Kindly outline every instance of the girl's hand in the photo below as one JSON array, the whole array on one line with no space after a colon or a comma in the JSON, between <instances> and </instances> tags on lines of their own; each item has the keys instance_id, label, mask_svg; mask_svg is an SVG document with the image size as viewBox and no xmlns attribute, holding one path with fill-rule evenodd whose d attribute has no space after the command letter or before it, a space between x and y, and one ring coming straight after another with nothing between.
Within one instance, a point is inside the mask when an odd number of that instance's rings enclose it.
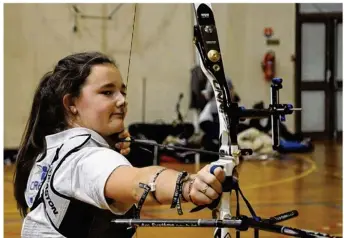
<instances>
[{"instance_id":1,"label":"girl's hand","mask_svg":"<svg viewBox=\"0 0 344 238\"><path fill-rule=\"evenodd\" d=\"M122 155L126 155L130 153L130 135L128 131L126 130L125 130L119 134L118 137L118 138L123 139L125 138L128 142L119 142L115 144L115 147L119 150Z\"/></svg>"},{"instance_id":2,"label":"girl's hand","mask_svg":"<svg viewBox=\"0 0 344 238\"><path fill-rule=\"evenodd\" d=\"M194 178L193 182L190 187L189 193L189 197L194 204L199 205L211 204L215 199L217 199L222 192L222 184L225 179L225 173L223 169L219 167L214 170L214 175L210 173L211 165L207 165L200 170L197 174L193 176Z\"/></svg>"}]
</instances>

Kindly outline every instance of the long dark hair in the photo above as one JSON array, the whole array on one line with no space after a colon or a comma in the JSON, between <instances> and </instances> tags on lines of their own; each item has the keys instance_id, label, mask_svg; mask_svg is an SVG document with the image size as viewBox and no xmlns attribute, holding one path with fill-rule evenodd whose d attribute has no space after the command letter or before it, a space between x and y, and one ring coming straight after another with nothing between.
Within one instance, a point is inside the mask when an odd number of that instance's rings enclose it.
<instances>
[{"instance_id":1,"label":"long dark hair","mask_svg":"<svg viewBox=\"0 0 344 238\"><path fill-rule=\"evenodd\" d=\"M24 217L26 216L28 207L24 195L27 185L28 178L31 170L35 162L37 155L46 151L45 136L59 132L67 128L66 111L63 104L63 99L64 95L69 94L73 97L79 96L80 91L91 71L93 65L109 63L116 66L115 61L103 54L98 52L85 52L70 55L60 60L53 70L45 74L41 80L35 92L30 114L19 148L18 154L16 160L16 169L14 175L14 194L20 214Z\"/></svg>"}]
</instances>

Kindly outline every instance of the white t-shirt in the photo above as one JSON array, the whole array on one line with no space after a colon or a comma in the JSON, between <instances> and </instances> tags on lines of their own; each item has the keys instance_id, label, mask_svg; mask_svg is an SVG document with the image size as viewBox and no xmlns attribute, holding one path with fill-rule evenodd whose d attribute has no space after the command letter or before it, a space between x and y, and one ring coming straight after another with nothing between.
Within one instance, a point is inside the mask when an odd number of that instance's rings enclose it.
<instances>
[{"instance_id":1,"label":"white t-shirt","mask_svg":"<svg viewBox=\"0 0 344 238\"><path fill-rule=\"evenodd\" d=\"M69 201L54 195L55 193L78 200L102 209L108 209L113 213L119 215L123 214L131 208L132 204L128 205L120 204L115 201L111 204L107 203L104 193L105 184L112 172L119 166L131 166L130 162L121 154L111 149L108 143L97 133L91 130L84 128L73 128L46 137L47 152L43 159L42 155L38 156L36 162L31 171L28 181L25 196L29 208L32 207L36 196L42 184L42 191L47 209L42 202L25 217L22 229L22 237L33 238L45 237L58 238L64 237L55 229L52 223L58 227L62 220L68 208ZM48 190L55 192L47 198ZM58 157L55 156L58 149Z\"/></svg>"}]
</instances>

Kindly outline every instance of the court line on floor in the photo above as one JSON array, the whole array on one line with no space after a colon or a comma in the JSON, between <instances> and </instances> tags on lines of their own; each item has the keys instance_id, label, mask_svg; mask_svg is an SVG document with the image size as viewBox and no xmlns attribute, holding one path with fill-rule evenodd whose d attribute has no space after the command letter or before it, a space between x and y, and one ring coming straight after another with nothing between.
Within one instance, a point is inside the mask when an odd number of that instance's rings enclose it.
<instances>
[{"instance_id":1,"label":"court line on floor","mask_svg":"<svg viewBox=\"0 0 344 238\"><path fill-rule=\"evenodd\" d=\"M297 175L296 175L282 179L277 180L260 184L253 185L247 186L243 186L242 190L256 189L259 188L277 185L285 183L294 181L302 178L307 176L313 172L317 169L316 163L312 160L310 158L306 157L307 158L293 158L303 160L310 164L310 168Z\"/></svg>"}]
</instances>

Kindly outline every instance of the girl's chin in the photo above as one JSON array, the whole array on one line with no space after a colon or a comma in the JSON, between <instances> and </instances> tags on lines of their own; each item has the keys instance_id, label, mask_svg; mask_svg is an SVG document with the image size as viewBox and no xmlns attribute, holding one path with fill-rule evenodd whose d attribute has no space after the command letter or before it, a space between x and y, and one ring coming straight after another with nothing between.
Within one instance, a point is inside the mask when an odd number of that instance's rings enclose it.
<instances>
[{"instance_id":1,"label":"girl's chin","mask_svg":"<svg viewBox=\"0 0 344 238\"><path fill-rule=\"evenodd\" d=\"M109 131L108 129L109 134L119 133L123 131L125 128L123 120L122 122L118 122L118 121L115 123L111 123L110 127L109 125Z\"/></svg>"}]
</instances>

